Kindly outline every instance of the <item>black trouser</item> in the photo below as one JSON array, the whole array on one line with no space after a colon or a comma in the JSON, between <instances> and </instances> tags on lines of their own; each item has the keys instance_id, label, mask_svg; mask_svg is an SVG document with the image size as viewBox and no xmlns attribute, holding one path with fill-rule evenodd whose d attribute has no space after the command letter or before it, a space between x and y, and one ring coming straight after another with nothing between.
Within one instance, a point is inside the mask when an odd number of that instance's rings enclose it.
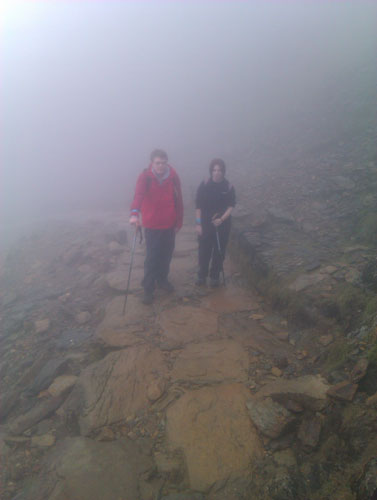
<instances>
[{"instance_id":1,"label":"black trouser","mask_svg":"<svg viewBox=\"0 0 377 500\"><path fill-rule=\"evenodd\" d=\"M146 256L144 264L144 277L142 283L145 293L153 293L156 283L164 283L167 279L175 244L175 232L174 228L168 229L151 229L145 228Z\"/></svg>"},{"instance_id":2,"label":"black trouser","mask_svg":"<svg viewBox=\"0 0 377 500\"><path fill-rule=\"evenodd\" d=\"M199 243L199 268L198 277L201 279L205 279L209 275L211 279L217 280L222 269L227 244L229 239L230 229L230 223L224 223L217 228L221 250L221 254L219 253L215 226L212 224L202 227L203 233L198 239ZM209 265L211 261L211 266L209 271Z\"/></svg>"}]
</instances>

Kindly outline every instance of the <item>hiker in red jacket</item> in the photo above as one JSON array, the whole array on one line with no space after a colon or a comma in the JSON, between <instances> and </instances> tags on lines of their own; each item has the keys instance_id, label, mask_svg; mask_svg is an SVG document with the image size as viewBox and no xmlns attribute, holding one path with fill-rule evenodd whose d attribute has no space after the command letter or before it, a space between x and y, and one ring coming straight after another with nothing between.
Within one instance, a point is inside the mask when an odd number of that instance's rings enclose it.
<instances>
[{"instance_id":1,"label":"hiker in red jacket","mask_svg":"<svg viewBox=\"0 0 377 500\"><path fill-rule=\"evenodd\" d=\"M134 198L131 207L130 224L137 226L141 225L145 228L146 256L144 264L144 277L142 283L144 290L143 304L149 304L153 303L153 293L156 285L167 292L173 292L173 287L168 280L168 274L175 244L175 233L181 229L183 220L183 204L180 180L176 172L168 163L168 156L164 150L154 150L151 154L149 168L144 170L138 177Z\"/></svg>"}]
</instances>

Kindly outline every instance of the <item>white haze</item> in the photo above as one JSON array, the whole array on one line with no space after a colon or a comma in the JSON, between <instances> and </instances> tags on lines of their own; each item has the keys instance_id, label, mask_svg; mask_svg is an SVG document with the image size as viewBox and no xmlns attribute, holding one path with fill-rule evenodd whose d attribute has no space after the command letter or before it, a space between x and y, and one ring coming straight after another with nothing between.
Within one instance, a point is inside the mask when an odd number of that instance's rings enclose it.
<instances>
[{"instance_id":1,"label":"white haze","mask_svg":"<svg viewBox=\"0 0 377 500\"><path fill-rule=\"evenodd\" d=\"M10 224L33 214L48 214L54 211L85 207L95 208L124 207L125 211L138 173L147 165L150 151L156 147L165 148L187 187L195 185L204 177L209 159L220 155L231 163L237 159L245 169L253 168L252 162L246 162L247 152L262 145L286 140L288 130L299 130L302 116L318 118L316 114L321 97L329 89L336 95L337 86L347 85L348 77L373 61L377 53L377 2L350 1L190 2L105 1L9 2L3 14L3 28L1 32L2 200L2 222Z\"/></svg>"}]
</instances>

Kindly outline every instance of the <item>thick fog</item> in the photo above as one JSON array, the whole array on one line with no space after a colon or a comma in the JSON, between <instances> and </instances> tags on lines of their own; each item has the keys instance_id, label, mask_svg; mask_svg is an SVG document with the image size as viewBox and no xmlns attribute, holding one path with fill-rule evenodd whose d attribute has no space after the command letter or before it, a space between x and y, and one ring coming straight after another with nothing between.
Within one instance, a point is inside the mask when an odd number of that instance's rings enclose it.
<instances>
[{"instance_id":1,"label":"thick fog","mask_svg":"<svg viewBox=\"0 0 377 500\"><path fill-rule=\"evenodd\" d=\"M147 166L150 151L157 147L165 149L186 186L196 185L204 176L210 159L218 156L245 169L253 169L252 152L288 142L312 119L309 135L315 130L322 131L321 110L327 108L329 99L337 108L343 87L349 88L355 76L368 72L377 52L377 6L375 2L266 2L199 2L65 1L53 2L3 2L1 39L2 177L2 223L8 225L31 215L78 208L126 208L138 173ZM329 131L337 127L337 117L330 113ZM340 109L347 114L347 103Z\"/></svg>"}]
</instances>

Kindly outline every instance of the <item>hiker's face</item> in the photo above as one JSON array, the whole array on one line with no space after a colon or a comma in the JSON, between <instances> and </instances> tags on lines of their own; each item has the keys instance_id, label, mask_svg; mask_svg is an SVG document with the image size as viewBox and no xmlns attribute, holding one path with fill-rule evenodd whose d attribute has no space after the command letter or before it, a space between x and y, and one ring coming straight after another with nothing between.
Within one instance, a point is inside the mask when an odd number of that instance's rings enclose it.
<instances>
[{"instance_id":1,"label":"hiker's face","mask_svg":"<svg viewBox=\"0 0 377 500\"><path fill-rule=\"evenodd\" d=\"M167 160L162 158L156 157L152 160L152 166L154 170L158 175L162 175L165 174L166 170L167 170L168 166Z\"/></svg>"},{"instance_id":2,"label":"hiker's face","mask_svg":"<svg viewBox=\"0 0 377 500\"><path fill-rule=\"evenodd\" d=\"M224 176L220 166L219 165L215 165L212 171L212 180L215 182L220 182L223 180Z\"/></svg>"}]
</instances>

